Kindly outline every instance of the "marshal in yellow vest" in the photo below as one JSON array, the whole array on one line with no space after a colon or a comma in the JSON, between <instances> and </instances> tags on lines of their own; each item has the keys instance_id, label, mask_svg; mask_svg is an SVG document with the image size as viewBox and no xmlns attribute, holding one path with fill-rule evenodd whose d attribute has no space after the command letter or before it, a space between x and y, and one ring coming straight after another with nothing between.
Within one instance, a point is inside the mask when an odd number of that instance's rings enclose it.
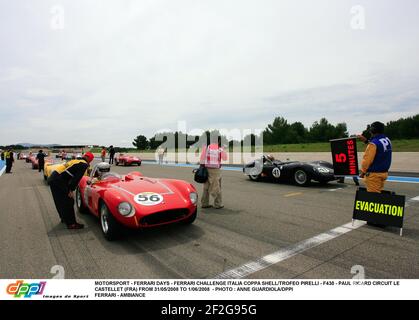
<instances>
[{"instance_id":1,"label":"marshal in yellow vest","mask_svg":"<svg viewBox=\"0 0 419 320\"><path fill-rule=\"evenodd\" d=\"M80 159L74 159L76 160L71 160L67 162L57 166L54 171L55 171L59 174L61 174L66 171L74 165L81 163L88 163L84 160Z\"/></svg>"}]
</instances>

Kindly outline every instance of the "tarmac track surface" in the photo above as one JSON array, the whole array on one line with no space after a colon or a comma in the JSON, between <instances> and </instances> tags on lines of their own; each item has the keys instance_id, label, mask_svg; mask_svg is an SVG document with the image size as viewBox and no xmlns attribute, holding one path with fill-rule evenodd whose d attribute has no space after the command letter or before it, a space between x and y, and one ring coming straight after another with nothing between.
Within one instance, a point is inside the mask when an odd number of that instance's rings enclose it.
<instances>
[{"instance_id":1,"label":"tarmac track surface","mask_svg":"<svg viewBox=\"0 0 419 320\"><path fill-rule=\"evenodd\" d=\"M78 215L78 219L87 226L84 230L75 231L66 229L60 222L49 191L40 174L23 161L16 161L12 173L0 176L0 278L52 278L51 268L56 265L64 266L65 278L189 278L212 278L272 253L291 248L299 243L317 236L351 221L354 197L356 189L351 181L344 184L331 183L326 186L314 185L306 189L291 185L249 181L241 172L223 171L223 183L224 209L199 209L197 221L191 226L174 225L142 231L129 231L120 241L108 242L103 238L98 219L89 215ZM366 278L419 278L419 201L411 200L419 195L419 184L397 183L387 183L386 189L405 195L407 200L404 234L401 238L397 228L380 229L368 226L363 226L266 266L260 270L246 274L246 278L352 278L351 269L354 265L364 266ZM144 164L140 167L112 167L114 171L123 174L137 170L150 177L162 177L182 179L193 182L191 168L160 166L153 164ZM197 185L198 191L202 192L202 185Z\"/></svg>"}]
</instances>

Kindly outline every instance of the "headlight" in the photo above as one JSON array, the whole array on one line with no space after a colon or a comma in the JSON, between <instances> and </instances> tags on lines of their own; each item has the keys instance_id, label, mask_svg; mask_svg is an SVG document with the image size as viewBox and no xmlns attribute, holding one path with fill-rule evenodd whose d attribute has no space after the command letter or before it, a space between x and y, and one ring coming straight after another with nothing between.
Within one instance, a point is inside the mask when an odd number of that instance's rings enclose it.
<instances>
[{"instance_id":1,"label":"headlight","mask_svg":"<svg viewBox=\"0 0 419 320\"><path fill-rule=\"evenodd\" d=\"M321 173L328 173L331 171L327 168L323 167L317 167L316 170Z\"/></svg>"},{"instance_id":2,"label":"headlight","mask_svg":"<svg viewBox=\"0 0 419 320\"><path fill-rule=\"evenodd\" d=\"M127 202L121 202L118 206L118 212L122 215L126 217L130 215L133 215L135 212L131 204Z\"/></svg>"},{"instance_id":3,"label":"headlight","mask_svg":"<svg viewBox=\"0 0 419 320\"><path fill-rule=\"evenodd\" d=\"M192 203L195 204L197 203L198 197L197 193L193 192L191 192L189 196Z\"/></svg>"}]
</instances>

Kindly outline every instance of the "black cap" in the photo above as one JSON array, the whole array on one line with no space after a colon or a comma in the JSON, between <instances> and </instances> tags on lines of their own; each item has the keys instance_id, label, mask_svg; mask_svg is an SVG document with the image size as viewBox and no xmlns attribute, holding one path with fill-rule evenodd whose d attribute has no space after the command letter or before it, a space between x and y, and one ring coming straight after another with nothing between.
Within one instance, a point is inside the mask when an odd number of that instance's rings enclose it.
<instances>
[{"instance_id":1,"label":"black cap","mask_svg":"<svg viewBox=\"0 0 419 320\"><path fill-rule=\"evenodd\" d=\"M370 126L370 130L372 134L380 134L384 133L384 131L385 125L381 122L375 121L377 122L373 122Z\"/></svg>"}]
</instances>

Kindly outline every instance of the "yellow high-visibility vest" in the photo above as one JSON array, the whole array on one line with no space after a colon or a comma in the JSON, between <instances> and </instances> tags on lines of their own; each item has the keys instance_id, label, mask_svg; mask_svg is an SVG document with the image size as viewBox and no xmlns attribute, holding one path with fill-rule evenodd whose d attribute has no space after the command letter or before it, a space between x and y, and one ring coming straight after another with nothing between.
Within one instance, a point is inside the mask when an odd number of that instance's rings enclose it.
<instances>
[{"instance_id":1,"label":"yellow high-visibility vest","mask_svg":"<svg viewBox=\"0 0 419 320\"><path fill-rule=\"evenodd\" d=\"M81 163L88 163L84 160L80 159L74 159L76 160L71 160L65 163L58 166L57 167L54 171L55 171L59 174L63 174L61 173L66 172L71 176L74 176L67 170L70 168L74 165Z\"/></svg>"}]
</instances>

